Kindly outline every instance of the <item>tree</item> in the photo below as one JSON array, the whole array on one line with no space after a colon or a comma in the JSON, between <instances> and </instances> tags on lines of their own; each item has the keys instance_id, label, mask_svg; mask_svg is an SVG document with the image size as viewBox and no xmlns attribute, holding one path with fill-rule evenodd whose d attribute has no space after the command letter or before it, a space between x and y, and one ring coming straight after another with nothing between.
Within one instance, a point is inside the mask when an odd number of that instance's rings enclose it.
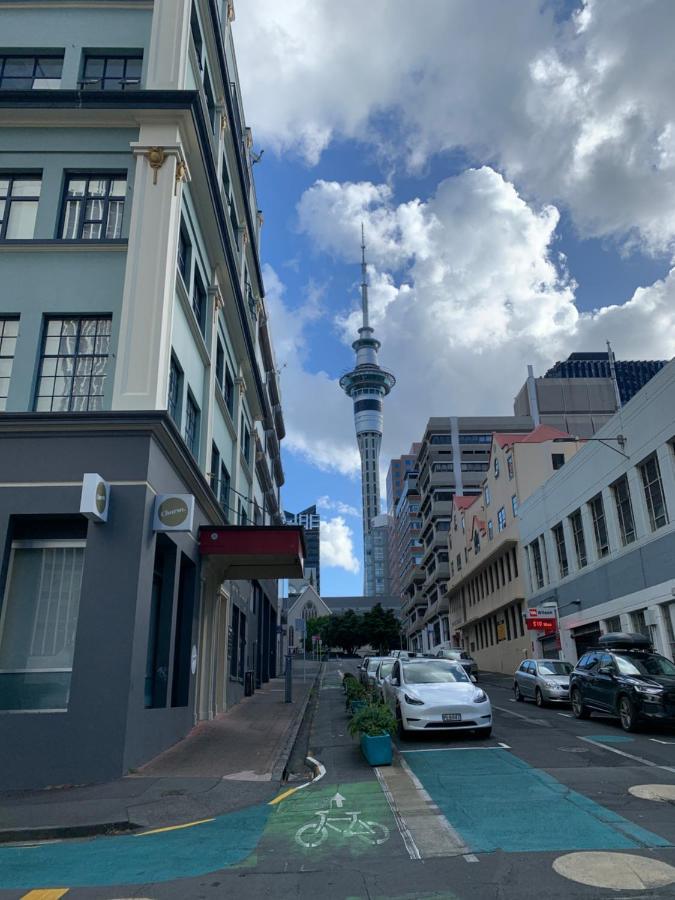
<instances>
[{"instance_id":1,"label":"tree","mask_svg":"<svg viewBox=\"0 0 675 900\"><path fill-rule=\"evenodd\" d=\"M305 650L309 652L313 649L312 636L318 634L324 643L325 643L323 632L326 622L330 619L330 615L323 617L316 617L306 621L306 627Z\"/></svg>"},{"instance_id":2,"label":"tree","mask_svg":"<svg viewBox=\"0 0 675 900\"><path fill-rule=\"evenodd\" d=\"M401 637L400 624L392 610L384 610L381 604L377 603L373 608L365 613L363 617L363 623L365 639L369 644L381 654L386 653L391 649L400 646Z\"/></svg>"}]
</instances>

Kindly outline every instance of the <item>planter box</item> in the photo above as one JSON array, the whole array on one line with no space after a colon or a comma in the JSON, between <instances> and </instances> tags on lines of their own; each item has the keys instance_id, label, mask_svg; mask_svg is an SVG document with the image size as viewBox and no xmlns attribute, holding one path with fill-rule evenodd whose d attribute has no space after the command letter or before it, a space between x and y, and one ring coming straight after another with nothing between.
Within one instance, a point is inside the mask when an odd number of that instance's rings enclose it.
<instances>
[{"instance_id":1,"label":"planter box","mask_svg":"<svg viewBox=\"0 0 675 900\"><path fill-rule=\"evenodd\" d=\"M391 765L393 752L392 749L392 741L389 734L384 734L376 736L370 736L363 734L360 740L362 752L367 762L372 766Z\"/></svg>"},{"instance_id":2,"label":"planter box","mask_svg":"<svg viewBox=\"0 0 675 900\"><path fill-rule=\"evenodd\" d=\"M350 703L352 715L362 709L366 708L367 704L367 700L352 700Z\"/></svg>"}]
</instances>

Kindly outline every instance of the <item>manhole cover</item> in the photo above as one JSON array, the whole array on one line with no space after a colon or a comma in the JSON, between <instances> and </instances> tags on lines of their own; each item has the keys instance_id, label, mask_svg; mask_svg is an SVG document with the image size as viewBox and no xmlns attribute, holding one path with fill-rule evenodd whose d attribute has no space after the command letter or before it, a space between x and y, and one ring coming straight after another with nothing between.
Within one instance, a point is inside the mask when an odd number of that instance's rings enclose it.
<instances>
[{"instance_id":1,"label":"manhole cover","mask_svg":"<svg viewBox=\"0 0 675 900\"><path fill-rule=\"evenodd\" d=\"M675 785L671 784L646 784L629 787L629 791L632 795L640 798L654 801L675 803Z\"/></svg>"},{"instance_id":2,"label":"manhole cover","mask_svg":"<svg viewBox=\"0 0 675 900\"><path fill-rule=\"evenodd\" d=\"M599 888L618 890L643 890L662 887L675 883L675 868L661 861L636 855L605 852L578 852L559 857L553 863L554 870L560 875L575 882Z\"/></svg>"}]
</instances>

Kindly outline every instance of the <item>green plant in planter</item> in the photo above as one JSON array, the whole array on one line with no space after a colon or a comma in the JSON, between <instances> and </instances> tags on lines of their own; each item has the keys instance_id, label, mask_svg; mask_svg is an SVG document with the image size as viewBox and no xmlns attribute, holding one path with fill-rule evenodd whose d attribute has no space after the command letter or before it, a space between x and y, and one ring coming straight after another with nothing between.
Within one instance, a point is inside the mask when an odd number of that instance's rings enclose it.
<instances>
[{"instance_id":1,"label":"green plant in planter","mask_svg":"<svg viewBox=\"0 0 675 900\"><path fill-rule=\"evenodd\" d=\"M342 685L345 692L347 692L347 688L350 682L356 682L357 680L355 676L351 672L347 672L343 677Z\"/></svg>"},{"instance_id":2,"label":"green plant in planter","mask_svg":"<svg viewBox=\"0 0 675 900\"><path fill-rule=\"evenodd\" d=\"M375 736L386 734L391 735L397 731L397 723L394 716L386 705L381 703L373 703L355 713L349 723L349 731L352 736L360 735Z\"/></svg>"},{"instance_id":3,"label":"green plant in planter","mask_svg":"<svg viewBox=\"0 0 675 900\"><path fill-rule=\"evenodd\" d=\"M346 681L346 686L345 690L348 703L354 700L365 700L367 695L364 687L354 678Z\"/></svg>"}]
</instances>

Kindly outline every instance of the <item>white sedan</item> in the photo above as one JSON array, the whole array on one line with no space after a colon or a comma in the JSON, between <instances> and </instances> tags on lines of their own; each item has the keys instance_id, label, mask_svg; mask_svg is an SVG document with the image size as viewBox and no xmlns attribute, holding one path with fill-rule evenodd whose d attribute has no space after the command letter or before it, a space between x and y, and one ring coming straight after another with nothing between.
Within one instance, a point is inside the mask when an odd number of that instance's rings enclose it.
<instances>
[{"instance_id":1,"label":"white sedan","mask_svg":"<svg viewBox=\"0 0 675 900\"><path fill-rule=\"evenodd\" d=\"M434 730L473 731L484 737L490 736L492 728L491 704L485 691L475 685L460 664L449 660L418 658L396 660L390 675L384 679L384 689L385 701L396 716L401 737L410 731L430 731Z\"/></svg>"}]
</instances>

